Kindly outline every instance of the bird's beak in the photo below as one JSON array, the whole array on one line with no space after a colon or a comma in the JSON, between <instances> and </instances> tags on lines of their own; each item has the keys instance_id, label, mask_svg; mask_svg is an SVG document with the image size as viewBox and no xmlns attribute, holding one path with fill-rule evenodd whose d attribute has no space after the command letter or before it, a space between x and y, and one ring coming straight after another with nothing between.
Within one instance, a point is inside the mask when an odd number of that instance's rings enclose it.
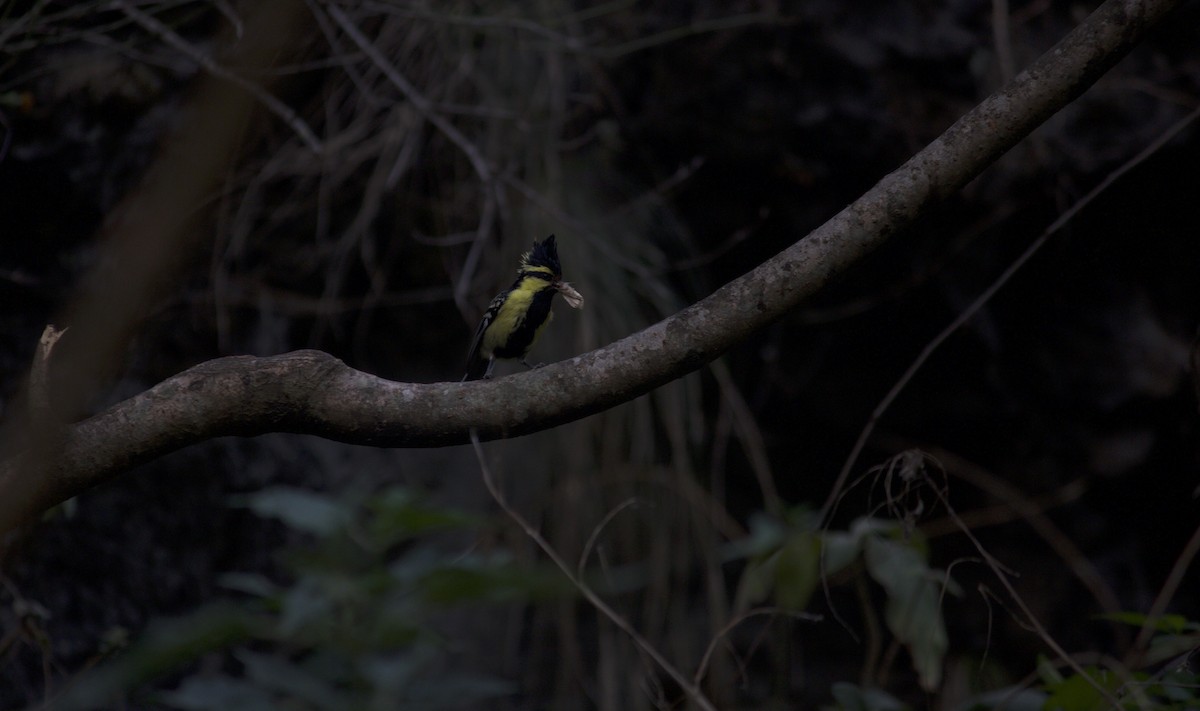
<instances>
[{"instance_id":1,"label":"bird's beak","mask_svg":"<svg viewBox=\"0 0 1200 711\"><path fill-rule=\"evenodd\" d=\"M569 306L576 309L582 309L584 302L584 297L568 283L560 281L555 284L555 287L560 293Z\"/></svg>"}]
</instances>

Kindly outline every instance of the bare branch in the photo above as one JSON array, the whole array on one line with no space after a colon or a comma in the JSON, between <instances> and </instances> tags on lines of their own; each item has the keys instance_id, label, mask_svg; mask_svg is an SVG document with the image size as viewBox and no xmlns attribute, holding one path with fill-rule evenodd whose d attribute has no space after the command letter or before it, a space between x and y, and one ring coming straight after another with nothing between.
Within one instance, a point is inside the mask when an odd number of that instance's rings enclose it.
<instances>
[{"instance_id":1,"label":"bare branch","mask_svg":"<svg viewBox=\"0 0 1200 711\"><path fill-rule=\"evenodd\" d=\"M436 446L466 442L472 427L485 439L522 435L578 419L632 399L705 364L798 305L942 199L954 193L1056 111L1076 97L1122 57L1178 0L1108 0L1075 30L1011 82L960 119L931 144L818 229L761 266L673 316L602 349L519 376L478 383L405 384L389 382L348 368L327 354L305 351L270 358L234 357L204 363L68 429L54 461L36 465L21 454L0 465L0 530L141 462L195 442L222 435L249 436L278 431L310 433L342 441L383 446Z\"/></svg>"}]
</instances>

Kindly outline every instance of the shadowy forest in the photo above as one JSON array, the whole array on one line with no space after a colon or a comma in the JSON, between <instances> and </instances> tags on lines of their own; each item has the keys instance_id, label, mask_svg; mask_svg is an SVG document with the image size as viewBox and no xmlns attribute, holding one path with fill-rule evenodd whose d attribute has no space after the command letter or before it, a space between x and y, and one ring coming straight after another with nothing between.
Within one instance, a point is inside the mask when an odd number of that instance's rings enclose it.
<instances>
[{"instance_id":1,"label":"shadowy forest","mask_svg":"<svg viewBox=\"0 0 1200 711\"><path fill-rule=\"evenodd\" d=\"M599 709L933 709L1180 709L1200 707L1200 441L1198 437L1200 265L1199 3L1183 2L1104 76L980 174L795 308L711 361L632 400L535 434L442 448L368 447L286 432L209 438L126 470L0 533L0 709ZM787 249L871 188L1079 25L1099 3L1044 0L465 2L382 0L12 0L0 4L0 457L57 439L35 413L44 394L66 423L82 421L210 358L320 349L362 372L404 383L458 382L475 325L533 240L556 234L565 277L587 300L579 311L560 300L530 362L556 363L604 347L669 317ZM525 366L500 361L494 380L520 392ZM46 325L68 326L57 345L38 345Z\"/></svg>"}]
</instances>

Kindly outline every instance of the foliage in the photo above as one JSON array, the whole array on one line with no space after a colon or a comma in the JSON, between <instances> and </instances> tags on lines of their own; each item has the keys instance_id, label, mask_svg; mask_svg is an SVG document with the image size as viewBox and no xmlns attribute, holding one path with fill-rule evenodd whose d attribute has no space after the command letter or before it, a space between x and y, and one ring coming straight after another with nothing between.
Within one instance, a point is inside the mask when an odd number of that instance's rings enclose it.
<instances>
[{"instance_id":1,"label":"foliage","mask_svg":"<svg viewBox=\"0 0 1200 711\"><path fill-rule=\"evenodd\" d=\"M191 711L223 709L454 709L487 702L518 692L512 680L454 668L454 642L439 631L436 621L444 611L573 598L575 592L557 572L519 563L503 551L448 556L429 543L439 536L478 533L488 522L455 510L431 505L405 487L389 486L374 492L355 490L336 496L275 485L254 494L235 496L232 504L281 522L308 541L283 555L289 575L277 581L258 573L229 573L223 577L224 587L242 594L239 598L210 604L178 620L158 622L116 659L80 676L54 702L59 709L95 708L116 697ZM945 592L960 593L946 573L929 567L927 541L895 521L862 516L844 530L814 530L815 516L799 508L780 521L758 515L750 536L724 548L725 560L748 560L733 604L740 613L769 598L777 607L798 611L808 608L826 576L838 585L869 578L883 594L887 629L909 650L920 685L937 692L948 641L940 605ZM1186 709L1196 706L1200 675L1187 667L1200 637L1200 625L1177 614L1155 618L1145 663L1162 670L1121 673L1098 665L1083 668L1087 676L1060 673L1047 658L1038 660L1039 688L1010 687L978 691L957 706L958 711L978 711L998 707L1020 711L1082 711L1103 707L1111 694L1127 709ZM830 711L907 711L913 707L884 689L838 681L832 686ZM1101 616L1110 621L1142 628L1147 616L1126 612ZM162 690L158 679L177 677L173 688Z\"/></svg>"},{"instance_id":2,"label":"foliage","mask_svg":"<svg viewBox=\"0 0 1200 711\"><path fill-rule=\"evenodd\" d=\"M507 553L468 552L454 557L432 550L427 538L477 529L484 522L454 510L430 505L404 487L393 486L368 494L360 492L336 496L278 486L235 498L235 504L280 521L312 540L285 556L290 574L280 582L256 573L230 573L223 578L226 587L244 594L239 602L213 603L177 621L160 624L115 661L80 677L55 708L91 708L100 700L131 694L135 698L148 696L166 707L193 711L225 709L451 709L514 692L511 682L494 677L454 671L453 646L437 629L436 620L445 610L531 599L556 599L572 594L557 575L519 565ZM183 674L177 688L163 692L138 692L137 687L167 673ZM196 661L208 658L220 661L197 666Z\"/></svg>"},{"instance_id":3,"label":"foliage","mask_svg":"<svg viewBox=\"0 0 1200 711\"><path fill-rule=\"evenodd\" d=\"M846 531L813 531L813 517L801 511L796 517L801 525L773 530L775 543L753 560L739 583L736 607L743 610L769 596L782 608L804 610L818 587L822 574L833 576L854 564L883 589L886 597L885 620L893 635L908 648L922 687L930 691L938 687L948 642L941 604L944 592L959 593L958 589L946 573L929 567L927 548L919 535L905 536L903 527L895 521L866 517L855 520ZM760 519L759 528L772 526Z\"/></svg>"},{"instance_id":4,"label":"foliage","mask_svg":"<svg viewBox=\"0 0 1200 711\"><path fill-rule=\"evenodd\" d=\"M835 705L829 708L838 711L908 711L910 707L886 692L875 688L866 688L848 683L842 682L834 685L832 690Z\"/></svg>"},{"instance_id":5,"label":"foliage","mask_svg":"<svg viewBox=\"0 0 1200 711\"><path fill-rule=\"evenodd\" d=\"M1084 676L1077 672L1065 675L1045 658L1040 659L1037 667L1042 686L1048 694L1043 709L1047 711L1082 711L1107 706L1105 693L1120 700L1122 709L1193 709L1200 703L1200 672L1195 669L1192 659L1200 647L1200 624L1179 615L1167 614L1151 621L1142 613L1120 612L1100 616L1113 622L1141 627L1148 624L1155 632L1151 638L1142 662L1148 668L1160 668L1157 672L1092 665L1083 668Z\"/></svg>"}]
</instances>

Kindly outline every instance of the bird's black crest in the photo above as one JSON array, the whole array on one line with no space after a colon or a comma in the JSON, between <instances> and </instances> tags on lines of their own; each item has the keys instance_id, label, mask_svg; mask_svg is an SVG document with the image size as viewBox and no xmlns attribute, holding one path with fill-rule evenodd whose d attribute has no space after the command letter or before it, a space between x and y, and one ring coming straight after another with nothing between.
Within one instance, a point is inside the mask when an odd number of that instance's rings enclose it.
<instances>
[{"instance_id":1,"label":"bird's black crest","mask_svg":"<svg viewBox=\"0 0 1200 711\"><path fill-rule=\"evenodd\" d=\"M534 241L532 249L522 257L522 266L539 267L545 267L551 269L555 275L561 275L561 266L557 250L555 235L551 235L541 242Z\"/></svg>"}]
</instances>

